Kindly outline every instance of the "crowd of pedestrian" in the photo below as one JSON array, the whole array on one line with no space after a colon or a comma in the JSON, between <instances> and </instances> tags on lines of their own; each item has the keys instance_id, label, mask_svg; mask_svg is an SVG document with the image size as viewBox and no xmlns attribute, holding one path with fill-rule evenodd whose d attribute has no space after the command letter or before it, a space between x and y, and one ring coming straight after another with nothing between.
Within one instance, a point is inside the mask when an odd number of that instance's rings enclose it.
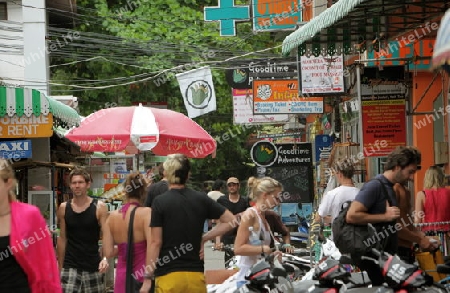
<instances>
[{"instance_id":1,"label":"crowd of pedestrian","mask_svg":"<svg viewBox=\"0 0 450 293\"><path fill-rule=\"evenodd\" d=\"M117 257L114 292L206 292L204 269L204 246L207 241L214 241L217 249L226 244L234 245L234 253L240 256L236 281L243 283L248 270L263 256L274 252L273 233L278 232L284 237L284 249L291 251L289 232L273 209L279 205L283 187L281 183L269 177L247 179L246 195L241 194L240 179L231 176L227 181L216 180L211 191L196 191L186 186L191 169L189 158L180 154L168 155L166 162L158 167L161 180L150 184L146 177L137 172L129 174L123 183L126 194L124 204L120 209L109 213L104 203L88 196L91 180L90 174L84 168L74 167L69 176L69 184L74 197L58 206L57 217L60 229L56 253L45 221L36 207L16 201L14 194L15 181L14 171L7 161L0 159L0 248L2 255L0 281L0 292L105 292L105 273L109 266L108 259ZM450 189L445 188L445 175L441 167L432 166L426 171L423 190L418 193L413 211L412 199L407 184L421 167L421 152L415 147L399 147L387 156L384 172L364 184L360 191L354 185L354 166L346 159L338 161L333 167L333 174L340 186L326 193L319 207L316 221L327 217L336 218L344 201L352 201L346 219L348 223L360 225L371 223L379 233L392 224L399 228L387 234L383 241L384 249L410 263L415 262L415 244L423 251L435 251L441 243L430 235L431 229L417 229L414 223L435 222L441 231L449 232ZM358 255L350 255L359 268L368 272L374 285L382 284L383 280L378 268ZM33 239L37 233L41 233L43 239ZM215 225L204 228L213 219ZM225 262L232 256L225 254Z\"/></svg>"}]
</instances>

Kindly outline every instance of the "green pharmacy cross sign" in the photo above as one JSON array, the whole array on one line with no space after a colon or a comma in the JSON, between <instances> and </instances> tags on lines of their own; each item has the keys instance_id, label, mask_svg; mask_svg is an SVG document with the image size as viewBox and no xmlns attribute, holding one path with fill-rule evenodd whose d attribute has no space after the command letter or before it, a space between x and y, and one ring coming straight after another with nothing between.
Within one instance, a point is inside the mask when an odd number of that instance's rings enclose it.
<instances>
[{"instance_id":1,"label":"green pharmacy cross sign","mask_svg":"<svg viewBox=\"0 0 450 293\"><path fill-rule=\"evenodd\" d=\"M236 36L236 21L248 21L250 18L250 10L249 6L235 6L234 0L219 0L218 6L212 7L204 7L204 21L219 21L220 25L220 36Z\"/></svg>"}]
</instances>

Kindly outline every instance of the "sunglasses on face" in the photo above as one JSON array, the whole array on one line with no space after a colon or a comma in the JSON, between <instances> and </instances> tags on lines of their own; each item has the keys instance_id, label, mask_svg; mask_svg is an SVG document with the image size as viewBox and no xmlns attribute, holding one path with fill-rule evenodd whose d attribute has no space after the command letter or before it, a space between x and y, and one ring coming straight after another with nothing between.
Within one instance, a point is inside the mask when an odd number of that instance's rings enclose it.
<instances>
[{"instance_id":1,"label":"sunglasses on face","mask_svg":"<svg viewBox=\"0 0 450 293\"><path fill-rule=\"evenodd\" d=\"M228 183L227 186L229 187L233 186L237 186L239 184L235 183Z\"/></svg>"}]
</instances>

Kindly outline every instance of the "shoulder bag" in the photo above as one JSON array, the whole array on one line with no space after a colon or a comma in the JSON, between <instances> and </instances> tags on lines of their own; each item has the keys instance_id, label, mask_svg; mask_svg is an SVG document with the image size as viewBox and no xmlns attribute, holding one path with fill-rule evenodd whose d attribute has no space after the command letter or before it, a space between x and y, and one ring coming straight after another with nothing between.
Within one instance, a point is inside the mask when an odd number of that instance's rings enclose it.
<instances>
[{"instance_id":1,"label":"shoulder bag","mask_svg":"<svg viewBox=\"0 0 450 293\"><path fill-rule=\"evenodd\" d=\"M133 241L133 226L134 218L137 207L131 211L128 230L127 252L126 265L126 285L125 283L126 288L125 292L130 293L139 293L140 288L142 287L142 283L136 280L133 276L133 258L134 260L133 250L134 246Z\"/></svg>"},{"instance_id":2,"label":"shoulder bag","mask_svg":"<svg viewBox=\"0 0 450 293\"><path fill-rule=\"evenodd\" d=\"M348 201L342 204L340 213L335 219L332 224L333 240L341 253L347 254L347 253L361 256L367 254L373 248L384 250L388 237L385 237L382 242L377 238L376 229L371 224L357 225L346 223L346 217L352 201ZM389 197L387 190L382 181L378 179L373 179L379 181L382 185L384 198L392 207L392 202Z\"/></svg>"}]
</instances>

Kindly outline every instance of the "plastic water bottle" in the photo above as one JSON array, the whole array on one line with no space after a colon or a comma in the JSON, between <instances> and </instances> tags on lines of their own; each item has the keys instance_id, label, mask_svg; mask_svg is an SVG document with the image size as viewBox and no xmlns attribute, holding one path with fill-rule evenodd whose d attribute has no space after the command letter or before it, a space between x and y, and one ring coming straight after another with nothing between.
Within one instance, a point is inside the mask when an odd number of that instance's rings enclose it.
<instances>
[{"instance_id":1,"label":"plastic water bottle","mask_svg":"<svg viewBox=\"0 0 450 293\"><path fill-rule=\"evenodd\" d=\"M261 241L259 236L258 233L255 232L252 226L248 228L250 233L249 240L251 245L261 245Z\"/></svg>"}]
</instances>

